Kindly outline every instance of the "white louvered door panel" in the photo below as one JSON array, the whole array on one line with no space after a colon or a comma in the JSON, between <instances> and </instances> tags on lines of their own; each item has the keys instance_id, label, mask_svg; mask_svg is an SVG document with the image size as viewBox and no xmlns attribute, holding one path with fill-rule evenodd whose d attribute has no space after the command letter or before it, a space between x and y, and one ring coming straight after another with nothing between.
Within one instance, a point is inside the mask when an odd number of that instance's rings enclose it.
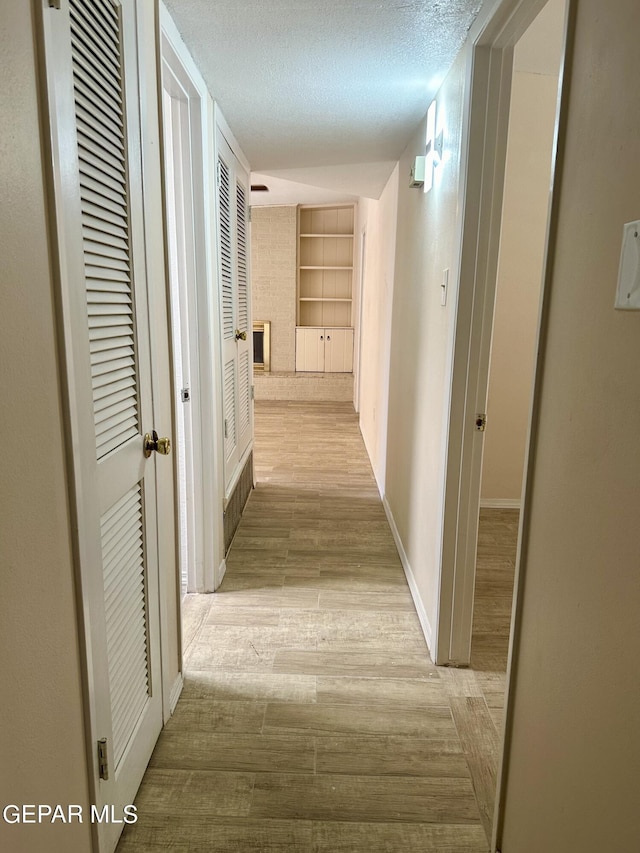
<instances>
[{"instance_id":1,"label":"white louvered door panel","mask_svg":"<svg viewBox=\"0 0 640 853\"><path fill-rule=\"evenodd\" d=\"M234 230L235 212L232 193L233 181L233 156L230 150L219 147L217 162L218 241L222 347L223 363L223 398L222 403L223 423L225 488L229 483L239 463L237 426L238 420L237 397L237 344L235 335L237 312L237 271L234 240Z\"/></svg>"},{"instance_id":2,"label":"white louvered door panel","mask_svg":"<svg viewBox=\"0 0 640 853\"><path fill-rule=\"evenodd\" d=\"M225 366L224 376L223 399L225 462L237 451L237 431L236 408L237 387L236 376L236 366L234 361L229 361Z\"/></svg>"},{"instance_id":3,"label":"white louvered door panel","mask_svg":"<svg viewBox=\"0 0 640 853\"><path fill-rule=\"evenodd\" d=\"M248 331L249 310L248 301L248 237L247 206L245 190L240 180L236 180L236 202L237 266L238 271L237 282L237 293L238 313L237 326L240 331Z\"/></svg>"},{"instance_id":4,"label":"white louvered door panel","mask_svg":"<svg viewBox=\"0 0 640 853\"><path fill-rule=\"evenodd\" d=\"M238 438L239 453L241 458L252 439L253 409L251 397L251 390L253 359L253 337L250 325L249 276L249 229L247 204L248 190L246 183L246 175L242 174L240 164L236 161L235 165L236 177L236 246L238 275L237 280L238 330L246 335L245 339L240 338L237 342L239 387L238 388L238 423L239 427Z\"/></svg>"},{"instance_id":5,"label":"white louvered door panel","mask_svg":"<svg viewBox=\"0 0 640 853\"><path fill-rule=\"evenodd\" d=\"M223 338L225 342L234 338L235 328L234 293L235 288L234 275L234 255L232 239L232 213L230 164L227 156L220 155L218 162L219 214L220 254L220 272L222 299L222 314Z\"/></svg>"},{"instance_id":6,"label":"white louvered door panel","mask_svg":"<svg viewBox=\"0 0 640 853\"><path fill-rule=\"evenodd\" d=\"M238 395L239 407L239 433L242 439L251 425L251 408L250 373L249 354L246 350L240 354L238 362L239 372L239 391Z\"/></svg>"},{"instance_id":7,"label":"white louvered door panel","mask_svg":"<svg viewBox=\"0 0 640 853\"><path fill-rule=\"evenodd\" d=\"M113 805L116 814L133 800L162 724L155 482L155 460L143 456L143 433L153 429L150 343L145 262L136 19L135 0L62 0L60 10L52 8L44 14L45 52L48 89L53 141L52 153L62 277L65 347L69 364L74 445L74 474L78 496L79 554L91 697L92 736L95 740L93 799L98 806ZM100 850L113 850L123 824L99 824ZM107 739L108 778L99 778L97 739Z\"/></svg>"},{"instance_id":8,"label":"white louvered door panel","mask_svg":"<svg viewBox=\"0 0 640 853\"><path fill-rule=\"evenodd\" d=\"M82 225L91 356L92 379L97 458L99 459L139 432L134 322L132 302L132 290L122 77L116 9L100 13L100 8L73 2L71 6L71 31L82 214Z\"/></svg>"},{"instance_id":9,"label":"white louvered door panel","mask_svg":"<svg viewBox=\"0 0 640 853\"><path fill-rule=\"evenodd\" d=\"M225 490L228 496L253 436L253 409L251 395L253 341L251 332L248 205L249 191L248 174L231 149L219 127L216 135L217 157L217 186L218 240L223 380L223 400L225 463Z\"/></svg>"},{"instance_id":10,"label":"white louvered door panel","mask_svg":"<svg viewBox=\"0 0 640 853\"><path fill-rule=\"evenodd\" d=\"M141 487L138 483L102 516L101 533L109 679L111 700L114 762L116 767L120 765L134 725L142 713L148 700L150 683L147 650L147 608L145 595L144 538L143 508Z\"/></svg>"}]
</instances>

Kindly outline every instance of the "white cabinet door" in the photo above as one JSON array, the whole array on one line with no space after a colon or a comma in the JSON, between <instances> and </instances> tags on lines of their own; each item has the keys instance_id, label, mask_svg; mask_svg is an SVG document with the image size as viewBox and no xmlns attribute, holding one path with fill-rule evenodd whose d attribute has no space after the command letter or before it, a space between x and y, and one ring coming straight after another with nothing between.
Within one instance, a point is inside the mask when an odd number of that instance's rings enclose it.
<instances>
[{"instance_id":1,"label":"white cabinet door","mask_svg":"<svg viewBox=\"0 0 640 853\"><path fill-rule=\"evenodd\" d=\"M353 329L349 328L327 328L325 331L325 341L324 370L327 372L352 372L353 360L353 342L354 336Z\"/></svg>"},{"instance_id":2,"label":"white cabinet door","mask_svg":"<svg viewBox=\"0 0 640 853\"><path fill-rule=\"evenodd\" d=\"M297 327L296 332L296 372L352 372L353 364L353 348L354 332L352 328L343 328Z\"/></svg>"},{"instance_id":3,"label":"white cabinet door","mask_svg":"<svg viewBox=\"0 0 640 853\"><path fill-rule=\"evenodd\" d=\"M325 353L324 349L325 331L323 328L308 327L310 328L296 328L296 371L303 372L323 372L325 369Z\"/></svg>"}]
</instances>

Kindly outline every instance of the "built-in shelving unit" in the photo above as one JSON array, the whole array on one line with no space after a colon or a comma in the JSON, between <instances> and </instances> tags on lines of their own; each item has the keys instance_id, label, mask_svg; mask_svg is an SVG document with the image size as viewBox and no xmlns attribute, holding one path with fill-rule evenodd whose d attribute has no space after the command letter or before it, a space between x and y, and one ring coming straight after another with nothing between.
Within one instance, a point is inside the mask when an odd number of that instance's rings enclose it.
<instances>
[{"instance_id":1,"label":"built-in shelving unit","mask_svg":"<svg viewBox=\"0 0 640 853\"><path fill-rule=\"evenodd\" d=\"M352 301L354 209L352 205L334 206L299 206L298 211L298 286L297 327L352 328Z\"/></svg>"}]
</instances>

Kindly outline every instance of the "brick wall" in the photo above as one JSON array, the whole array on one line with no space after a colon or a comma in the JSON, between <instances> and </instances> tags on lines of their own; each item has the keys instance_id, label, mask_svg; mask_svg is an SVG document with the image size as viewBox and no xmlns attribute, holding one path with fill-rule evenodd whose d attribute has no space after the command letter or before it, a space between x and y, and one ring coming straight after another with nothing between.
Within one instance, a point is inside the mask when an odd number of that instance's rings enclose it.
<instances>
[{"instance_id":1,"label":"brick wall","mask_svg":"<svg viewBox=\"0 0 640 853\"><path fill-rule=\"evenodd\" d=\"M252 287L252 310L254 321L271 321L271 370L277 372L295 371L296 278L296 206L261 206L252 208L251 243Z\"/></svg>"}]
</instances>

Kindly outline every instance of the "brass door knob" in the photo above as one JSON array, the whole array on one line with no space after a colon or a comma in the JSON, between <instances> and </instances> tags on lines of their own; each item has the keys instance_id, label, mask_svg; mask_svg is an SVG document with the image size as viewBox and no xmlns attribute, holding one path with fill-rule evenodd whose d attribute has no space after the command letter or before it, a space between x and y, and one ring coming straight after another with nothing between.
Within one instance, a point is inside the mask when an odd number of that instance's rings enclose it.
<instances>
[{"instance_id":1,"label":"brass door knob","mask_svg":"<svg viewBox=\"0 0 640 853\"><path fill-rule=\"evenodd\" d=\"M235 337L236 341L241 340L245 341L247 337L247 335L246 331L241 331L237 329L236 329L235 333Z\"/></svg>"},{"instance_id":2,"label":"brass door knob","mask_svg":"<svg viewBox=\"0 0 640 853\"><path fill-rule=\"evenodd\" d=\"M171 450L171 440L167 437L159 438L157 433L154 429L153 432L145 434L143 442L143 450L145 458L149 458L154 451L162 455L168 455Z\"/></svg>"}]
</instances>

